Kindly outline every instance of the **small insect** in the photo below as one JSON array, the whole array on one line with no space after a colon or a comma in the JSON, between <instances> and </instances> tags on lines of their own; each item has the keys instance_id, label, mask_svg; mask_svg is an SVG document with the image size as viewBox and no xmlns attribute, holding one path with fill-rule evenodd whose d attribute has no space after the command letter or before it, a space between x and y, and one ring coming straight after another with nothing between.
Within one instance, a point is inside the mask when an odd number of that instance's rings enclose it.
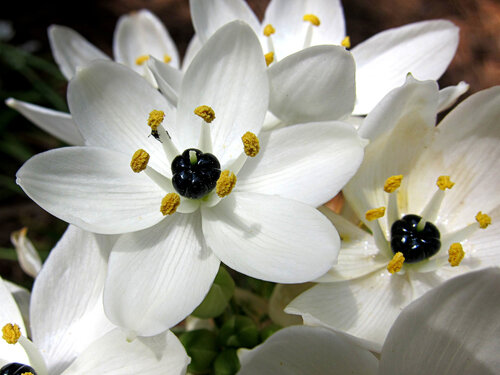
<instances>
[{"instance_id":1,"label":"small insect","mask_svg":"<svg viewBox=\"0 0 500 375\"><path fill-rule=\"evenodd\" d=\"M151 134L150 135L152 136L161 143L163 142L160 139L160 138L159 134L157 130L151 130Z\"/></svg>"}]
</instances>

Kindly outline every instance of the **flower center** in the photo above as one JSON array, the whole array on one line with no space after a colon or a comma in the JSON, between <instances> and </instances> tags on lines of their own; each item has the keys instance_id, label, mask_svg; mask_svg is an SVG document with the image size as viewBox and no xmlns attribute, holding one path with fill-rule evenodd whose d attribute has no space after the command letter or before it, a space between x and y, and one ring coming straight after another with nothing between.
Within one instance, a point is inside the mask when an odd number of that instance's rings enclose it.
<instances>
[{"instance_id":1,"label":"flower center","mask_svg":"<svg viewBox=\"0 0 500 375\"><path fill-rule=\"evenodd\" d=\"M413 263L421 261L435 255L441 247L440 233L436 226L430 222L423 220L420 216L411 214L405 216L401 219L394 222L391 228L391 241L390 239L391 248L394 254L401 252L403 255L406 263Z\"/></svg>"},{"instance_id":2,"label":"flower center","mask_svg":"<svg viewBox=\"0 0 500 375\"><path fill-rule=\"evenodd\" d=\"M213 154L205 153L197 149L191 148L186 150L175 158L170 166L173 174L172 183L175 190L182 196L193 199L198 199L203 197L214 189L221 174L220 164L217 158Z\"/></svg>"},{"instance_id":3,"label":"flower center","mask_svg":"<svg viewBox=\"0 0 500 375\"><path fill-rule=\"evenodd\" d=\"M4 366L0 369L0 375L37 375L37 374L33 368L27 365L21 364L22 363L17 363L13 362L15 363L10 363Z\"/></svg>"}]
</instances>

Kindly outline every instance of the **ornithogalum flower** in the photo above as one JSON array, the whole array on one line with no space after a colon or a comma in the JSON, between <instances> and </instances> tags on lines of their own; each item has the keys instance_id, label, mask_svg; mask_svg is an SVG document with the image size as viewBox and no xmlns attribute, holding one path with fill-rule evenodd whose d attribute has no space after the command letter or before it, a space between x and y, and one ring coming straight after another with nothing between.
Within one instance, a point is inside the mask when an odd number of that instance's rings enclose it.
<instances>
[{"instance_id":1,"label":"ornithogalum flower","mask_svg":"<svg viewBox=\"0 0 500 375\"><path fill-rule=\"evenodd\" d=\"M154 337L127 339L128 333L113 325L106 317L103 309L102 298L108 254L115 237L111 236L95 235L70 226L62 238L53 250L35 281L28 313L24 314L23 305L17 305L8 288L7 283L0 279L0 302L2 307L0 314L2 333L0 340L0 374L63 375L81 375L94 373L123 375L136 373L147 374L185 374L189 359L182 345L172 332L164 332Z\"/></svg>"},{"instance_id":2,"label":"ornithogalum flower","mask_svg":"<svg viewBox=\"0 0 500 375\"><path fill-rule=\"evenodd\" d=\"M259 42L252 30L242 22L236 21L220 29L204 46L190 65L183 79L177 109L170 106L163 96L141 77L127 68L110 62L97 62L77 73L69 87L68 101L73 117L89 146L58 149L34 157L18 171L18 182L32 199L50 212L89 231L109 234L126 233L118 239L112 251L104 297L106 312L113 322L143 335L155 335L183 319L203 300L222 261L239 272L262 279L287 283L307 281L319 277L335 262L340 243L337 233L329 221L314 208L328 200L352 177L362 160L364 143L348 123L319 123L288 127L258 138L267 108L269 90L266 68Z\"/></svg>"},{"instance_id":3,"label":"ornithogalum flower","mask_svg":"<svg viewBox=\"0 0 500 375\"><path fill-rule=\"evenodd\" d=\"M495 172L500 166L500 151L498 119L500 115L500 86L485 90L468 98L450 113L435 127L437 88L434 81L419 82L410 77L406 84L390 93L366 118L359 131L362 136L371 139L361 169L343 190L347 202L362 221L354 223L332 213L327 213L339 230L343 241L338 264L319 281L324 281L298 297L287 307L287 311L372 342L374 349L380 348L390 327L403 307L422 294L454 276L477 269L499 264L500 215L499 174ZM355 224L369 228L370 233Z\"/></svg>"}]
</instances>

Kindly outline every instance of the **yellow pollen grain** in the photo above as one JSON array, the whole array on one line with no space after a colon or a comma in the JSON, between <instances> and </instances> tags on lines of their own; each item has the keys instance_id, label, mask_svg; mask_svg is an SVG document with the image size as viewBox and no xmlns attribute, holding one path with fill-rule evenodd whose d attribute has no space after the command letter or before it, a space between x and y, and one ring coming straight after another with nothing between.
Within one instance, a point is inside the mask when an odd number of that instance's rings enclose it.
<instances>
[{"instance_id":1,"label":"yellow pollen grain","mask_svg":"<svg viewBox=\"0 0 500 375\"><path fill-rule=\"evenodd\" d=\"M366 212L365 217L368 221L372 221L380 218L384 216L385 214L385 207L381 207L377 208L371 209Z\"/></svg>"},{"instance_id":2,"label":"yellow pollen grain","mask_svg":"<svg viewBox=\"0 0 500 375\"><path fill-rule=\"evenodd\" d=\"M3 332L2 338L9 344L16 344L18 341L21 335L20 329L18 325L9 323L2 328L2 334Z\"/></svg>"},{"instance_id":3,"label":"yellow pollen grain","mask_svg":"<svg viewBox=\"0 0 500 375\"><path fill-rule=\"evenodd\" d=\"M342 40L341 45L342 46L346 48L350 48L351 46L350 38L351 37L347 36Z\"/></svg>"},{"instance_id":4,"label":"yellow pollen grain","mask_svg":"<svg viewBox=\"0 0 500 375\"><path fill-rule=\"evenodd\" d=\"M35 375L33 373L29 372L25 372L20 375Z\"/></svg>"},{"instance_id":5,"label":"yellow pollen grain","mask_svg":"<svg viewBox=\"0 0 500 375\"><path fill-rule=\"evenodd\" d=\"M405 259L403 253L399 252L397 252L389 263L387 267L387 270L392 274L399 272L402 269L403 265Z\"/></svg>"},{"instance_id":6,"label":"yellow pollen grain","mask_svg":"<svg viewBox=\"0 0 500 375\"><path fill-rule=\"evenodd\" d=\"M439 189L443 190L450 189L454 186L455 183L451 181L449 176L439 176L436 183L439 188Z\"/></svg>"},{"instance_id":7,"label":"yellow pollen grain","mask_svg":"<svg viewBox=\"0 0 500 375\"><path fill-rule=\"evenodd\" d=\"M479 211L475 217L476 221L478 222L481 229L484 229L488 227L491 223L491 217L488 216L490 215L484 214L480 211Z\"/></svg>"},{"instance_id":8,"label":"yellow pollen grain","mask_svg":"<svg viewBox=\"0 0 500 375\"><path fill-rule=\"evenodd\" d=\"M320 21L318 17L316 15L312 14L305 14L303 17L303 21L307 21L311 23L311 24L315 26L319 26L320 25Z\"/></svg>"},{"instance_id":9,"label":"yellow pollen grain","mask_svg":"<svg viewBox=\"0 0 500 375\"><path fill-rule=\"evenodd\" d=\"M263 32L264 36L269 37L271 35L275 33L275 29L271 24L267 24L264 28Z\"/></svg>"},{"instance_id":10,"label":"yellow pollen grain","mask_svg":"<svg viewBox=\"0 0 500 375\"><path fill-rule=\"evenodd\" d=\"M244 146L244 151L247 156L254 157L259 153L260 149L259 139L258 138L254 133L250 132L246 132L241 138Z\"/></svg>"},{"instance_id":11,"label":"yellow pollen grain","mask_svg":"<svg viewBox=\"0 0 500 375\"><path fill-rule=\"evenodd\" d=\"M164 216L167 215L171 215L175 213L180 204L180 196L176 193L168 193L162 200L161 204L160 211Z\"/></svg>"},{"instance_id":12,"label":"yellow pollen grain","mask_svg":"<svg viewBox=\"0 0 500 375\"><path fill-rule=\"evenodd\" d=\"M388 193L392 193L400 187L402 179L403 179L403 175L396 175L389 177L385 182L384 187L384 191Z\"/></svg>"},{"instance_id":13,"label":"yellow pollen grain","mask_svg":"<svg viewBox=\"0 0 500 375\"><path fill-rule=\"evenodd\" d=\"M134 154L130 163L131 168L133 172L138 173L146 169L147 166L149 161L150 156L145 150L141 149L138 149Z\"/></svg>"},{"instance_id":14,"label":"yellow pollen grain","mask_svg":"<svg viewBox=\"0 0 500 375\"><path fill-rule=\"evenodd\" d=\"M267 67L268 66L274 61L274 52L269 52L264 55Z\"/></svg>"},{"instance_id":15,"label":"yellow pollen grain","mask_svg":"<svg viewBox=\"0 0 500 375\"><path fill-rule=\"evenodd\" d=\"M237 180L236 175L228 170L224 170L221 174L217 182L216 187L216 192L218 196L222 198L230 194L235 185Z\"/></svg>"},{"instance_id":16,"label":"yellow pollen grain","mask_svg":"<svg viewBox=\"0 0 500 375\"><path fill-rule=\"evenodd\" d=\"M203 119L205 122L210 123L215 119L215 114L214 110L210 107L206 105L202 105L202 106L197 107L194 111L195 114Z\"/></svg>"},{"instance_id":17,"label":"yellow pollen grain","mask_svg":"<svg viewBox=\"0 0 500 375\"><path fill-rule=\"evenodd\" d=\"M137 57L135 61L136 65L140 65L139 66L144 64L147 60L149 60L150 57L147 55L142 55L138 57Z\"/></svg>"},{"instance_id":18,"label":"yellow pollen grain","mask_svg":"<svg viewBox=\"0 0 500 375\"><path fill-rule=\"evenodd\" d=\"M167 64L171 62L172 58L170 55L166 54L164 54L164 58L163 59L164 63L168 63Z\"/></svg>"},{"instance_id":19,"label":"yellow pollen grain","mask_svg":"<svg viewBox=\"0 0 500 375\"><path fill-rule=\"evenodd\" d=\"M458 266L461 262L463 259L465 255L465 253L461 244L459 243L452 243L448 251L449 256L448 261L452 267Z\"/></svg>"},{"instance_id":20,"label":"yellow pollen grain","mask_svg":"<svg viewBox=\"0 0 500 375\"><path fill-rule=\"evenodd\" d=\"M149 126L150 126L152 131L156 131L159 125L163 122L165 115L164 111L158 110L152 110L149 115L148 122L147 122Z\"/></svg>"}]
</instances>

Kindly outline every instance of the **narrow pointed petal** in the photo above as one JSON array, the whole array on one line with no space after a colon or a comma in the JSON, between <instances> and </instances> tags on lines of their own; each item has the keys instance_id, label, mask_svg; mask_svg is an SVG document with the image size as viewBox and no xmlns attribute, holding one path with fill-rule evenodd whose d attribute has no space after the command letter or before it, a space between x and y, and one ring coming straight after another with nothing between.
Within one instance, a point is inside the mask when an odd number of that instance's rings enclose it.
<instances>
[{"instance_id":1,"label":"narrow pointed petal","mask_svg":"<svg viewBox=\"0 0 500 375\"><path fill-rule=\"evenodd\" d=\"M355 66L353 56L342 47L332 46L317 46L308 48L287 57L270 66L269 70L270 87L271 91L269 108L275 116L288 123L295 123L317 121L337 120L351 114L354 106L355 96L354 78L355 74Z\"/></svg>"},{"instance_id":2,"label":"narrow pointed petal","mask_svg":"<svg viewBox=\"0 0 500 375\"><path fill-rule=\"evenodd\" d=\"M75 31L67 27L55 25L49 26L48 34L53 56L64 76L69 80L75 75L78 67L83 67L92 61L98 59L108 60L110 58L107 56Z\"/></svg>"},{"instance_id":3,"label":"narrow pointed petal","mask_svg":"<svg viewBox=\"0 0 500 375\"><path fill-rule=\"evenodd\" d=\"M428 293L405 308L393 326L383 347L380 365L380 373L390 375L402 374L409 375L426 374L441 375L496 374L500 364L498 356L500 350L498 317L500 313L500 291L498 287L500 280L500 270L495 267L454 278Z\"/></svg>"},{"instance_id":4,"label":"narrow pointed petal","mask_svg":"<svg viewBox=\"0 0 500 375\"><path fill-rule=\"evenodd\" d=\"M302 203L277 196L238 192L227 197L214 207L202 207L203 230L207 243L224 263L241 273L264 280L285 283L298 283L312 280L324 274L336 260L340 243L338 235L331 223L315 209Z\"/></svg>"},{"instance_id":5,"label":"narrow pointed petal","mask_svg":"<svg viewBox=\"0 0 500 375\"><path fill-rule=\"evenodd\" d=\"M43 353L50 373L61 373L68 364L75 360L82 351L98 337L111 330L113 326L105 316L102 301L102 296L107 268L107 259L112 246L115 240L114 236L99 235L86 232L74 226L70 226L50 254L34 284L30 312L34 342Z\"/></svg>"},{"instance_id":6,"label":"narrow pointed petal","mask_svg":"<svg viewBox=\"0 0 500 375\"><path fill-rule=\"evenodd\" d=\"M180 70L176 69L153 57L148 61L148 66L153 74L159 88L162 93L172 105L177 106L178 96L182 80L183 74Z\"/></svg>"},{"instance_id":7,"label":"narrow pointed petal","mask_svg":"<svg viewBox=\"0 0 500 375\"><path fill-rule=\"evenodd\" d=\"M203 47L191 63L183 79L178 105L176 135L180 142L179 149L185 149L197 145L201 128L201 119L192 112L200 105L207 105L214 109L216 118L210 125L214 152L223 167L242 153L241 136L248 131L258 134L262 126L267 108L269 93L267 71L260 45L256 36L249 26L240 21L235 21L219 29Z\"/></svg>"},{"instance_id":8,"label":"narrow pointed petal","mask_svg":"<svg viewBox=\"0 0 500 375\"><path fill-rule=\"evenodd\" d=\"M176 375L185 375L189 359L181 343L174 334L169 331L153 337L141 337L129 342L123 331L116 328L91 344L62 375L98 374L115 375L128 375L132 374L151 375L163 374Z\"/></svg>"},{"instance_id":9,"label":"narrow pointed petal","mask_svg":"<svg viewBox=\"0 0 500 375\"><path fill-rule=\"evenodd\" d=\"M139 335L149 336L158 334L173 326L188 316L202 301L209 290L218 270L220 262L208 248L203 238L199 213L186 215L175 213L167 223L162 223L146 230L121 236L114 247L109 262L109 269L105 287L104 302L107 315L116 324L135 332Z\"/></svg>"},{"instance_id":10,"label":"narrow pointed petal","mask_svg":"<svg viewBox=\"0 0 500 375\"><path fill-rule=\"evenodd\" d=\"M39 106L11 98L6 101L7 105L20 113L36 125L53 136L71 145L77 146L84 145L85 142L70 114L64 113Z\"/></svg>"},{"instance_id":11,"label":"narrow pointed petal","mask_svg":"<svg viewBox=\"0 0 500 375\"><path fill-rule=\"evenodd\" d=\"M469 86L466 82L462 81L457 85L453 86L449 86L444 88L439 91L439 106L438 111L440 112L445 110L449 108L455 104L459 97L469 90Z\"/></svg>"},{"instance_id":12,"label":"narrow pointed petal","mask_svg":"<svg viewBox=\"0 0 500 375\"><path fill-rule=\"evenodd\" d=\"M18 231L11 233L11 242L15 248L19 264L25 273L26 273L32 277L35 278L40 271L42 264L40 257L36 249L32 243L27 236L27 227L25 227Z\"/></svg>"},{"instance_id":13,"label":"narrow pointed petal","mask_svg":"<svg viewBox=\"0 0 500 375\"><path fill-rule=\"evenodd\" d=\"M453 58L458 45L459 35L459 29L453 23L443 20L434 20L415 23L382 32L354 47L351 51L356 62L356 85L357 99L354 114L365 114L370 112L373 108L388 92L404 83L406 75L410 73L419 80L437 80L444 72Z\"/></svg>"},{"instance_id":14,"label":"narrow pointed petal","mask_svg":"<svg viewBox=\"0 0 500 375\"><path fill-rule=\"evenodd\" d=\"M191 39L186 50L183 60L182 65L182 70L183 74L186 71L193 59L199 51L203 45L199 38L195 33Z\"/></svg>"},{"instance_id":15,"label":"narrow pointed petal","mask_svg":"<svg viewBox=\"0 0 500 375\"><path fill-rule=\"evenodd\" d=\"M113 52L116 61L122 63L135 70L137 73L142 74L143 70L142 66L137 64L136 59L141 56L152 56L163 61L167 54L172 60L168 63L174 68L179 68L179 58L176 46L162 22L152 13L147 10L143 9L136 12L132 12L126 15L121 16L116 26L113 43Z\"/></svg>"},{"instance_id":16,"label":"narrow pointed petal","mask_svg":"<svg viewBox=\"0 0 500 375\"><path fill-rule=\"evenodd\" d=\"M123 233L143 229L155 224L163 219L159 208L165 193L144 174L135 174L130 167L130 157L105 149L89 147L68 147L45 152L29 159L17 173L17 182L29 197L50 213L68 222L90 231L110 234Z\"/></svg>"},{"instance_id":17,"label":"narrow pointed petal","mask_svg":"<svg viewBox=\"0 0 500 375\"><path fill-rule=\"evenodd\" d=\"M363 158L363 143L356 131L351 125L339 122L311 123L286 127L269 133L263 133L260 141L262 145L262 150L255 158L249 158L238 175L238 182L235 188L239 191L253 192L279 196L300 201L316 207L326 202L338 193L356 172Z\"/></svg>"}]
</instances>

